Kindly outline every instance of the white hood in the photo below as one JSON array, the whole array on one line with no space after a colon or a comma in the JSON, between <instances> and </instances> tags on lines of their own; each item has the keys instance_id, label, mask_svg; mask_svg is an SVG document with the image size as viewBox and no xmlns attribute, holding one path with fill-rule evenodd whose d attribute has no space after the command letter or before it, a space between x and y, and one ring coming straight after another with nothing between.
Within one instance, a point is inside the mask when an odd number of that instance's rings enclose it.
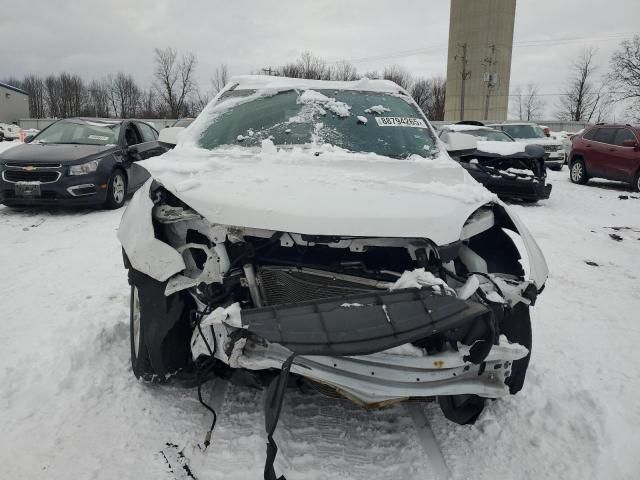
<instances>
[{"instance_id":1,"label":"white hood","mask_svg":"<svg viewBox=\"0 0 640 480\"><path fill-rule=\"evenodd\" d=\"M317 156L310 150L295 149L287 151L277 150L270 141L265 141L262 148L253 151L245 148L218 149L214 151L180 146L164 155L140 162L166 188L213 223L296 233L322 235L396 237L426 237L441 245L459 240L462 227L469 216L482 205L498 199L478 183L459 165L444 154L432 160L416 156L406 160L398 160L371 154L355 154L331 147L320 147L321 153Z\"/></svg>"},{"instance_id":2,"label":"white hood","mask_svg":"<svg viewBox=\"0 0 640 480\"><path fill-rule=\"evenodd\" d=\"M516 138L517 141L521 143L527 144L540 145L540 146L549 145L561 146L563 144L559 141L551 138Z\"/></svg>"}]
</instances>

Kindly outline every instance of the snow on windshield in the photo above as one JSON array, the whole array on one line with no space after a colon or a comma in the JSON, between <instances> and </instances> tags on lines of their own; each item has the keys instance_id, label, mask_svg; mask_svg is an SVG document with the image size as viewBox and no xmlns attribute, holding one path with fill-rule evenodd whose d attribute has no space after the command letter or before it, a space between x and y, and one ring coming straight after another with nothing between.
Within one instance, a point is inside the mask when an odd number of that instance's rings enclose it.
<instances>
[{"instance_id":1,"label":"snow on windshield","mask_svg":"<svg viewBox=\"0 0 640 480\"><path fill-rule=\"evenodd\" d=\"M198 120L198 129L193 129L197 136L191 138L197 146L212 149L240 144L246 147L258 147L264 139L268 139L278 146L306 145L312 148L326 143L354 152L372 153L400 159L413 155L432 156L437 152L437 145L431 130L414 104L402 100L398 94L371 91L295 89L273 93L273 91L231 90L220 97L217 104L208 107Z\"/></svg>"},{"instance_id":2,"label":"snow on windshield","mask_svg":"<svg viewBox=\"0 0 640 480\"><path fill-rule=\"evenodd\" d=\"M305 105L311 104L324 106L327 109L331 111L340 117L346 117L350 116L350 106L343 102L337 101L333 98L328 97L319 92L312 90L305 90L298 99L298 103Z\"/></svg>"},{"instance_id":3,"label":"snow on windshield","mask_svg":"<svg viewBox=\"0 0 640 480\"><path fill-rule=\"evenodd\" d=\"M365 113L369 113L382 114L391 110L381 105L375 105L367 109L365 109Z\"/></svg>"}]
</instances>

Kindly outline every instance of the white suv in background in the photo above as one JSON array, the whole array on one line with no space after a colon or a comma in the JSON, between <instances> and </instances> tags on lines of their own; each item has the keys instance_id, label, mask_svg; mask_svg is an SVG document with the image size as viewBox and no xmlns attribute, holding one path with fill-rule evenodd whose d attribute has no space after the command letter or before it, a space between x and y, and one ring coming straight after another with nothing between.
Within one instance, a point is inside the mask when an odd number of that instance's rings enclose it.
<instances>
[{"instance_id":1,"label":"white suv in background","mask_svg":"<svg viewBox=\"0 0 640 480\"><path fill-rule=\"evenodd\" d=\"M563 145L561 141L547 137L541 127L534 123L505 123L501 124L492 124L487 126L504 131L516 140L523 143L539 145L544 148L545 154L545 165L549 168L555 170L561 170L566 161L566 153Z\"/></svg>"}]
</instances>

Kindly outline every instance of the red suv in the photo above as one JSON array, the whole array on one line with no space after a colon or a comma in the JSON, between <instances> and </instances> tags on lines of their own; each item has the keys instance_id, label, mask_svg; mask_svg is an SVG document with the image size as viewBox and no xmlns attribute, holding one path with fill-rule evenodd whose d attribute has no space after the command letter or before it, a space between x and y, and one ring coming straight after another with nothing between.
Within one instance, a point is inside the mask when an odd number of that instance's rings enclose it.
<instances>
[{"instance_id":1,"label":"red suv","mask_svg":"<svg viewBox=\"0 0 640 480\"><path fill-rule=\"evenodd\" d=\"M571 182L584 184L592 177L596 177L627 182L631 184L636 190L640 192L640 126L624 125L610 125L598 124L585 130L582 134L576 135L572 138L572 147L569 162Z\"/></svg>"}]
</instances>

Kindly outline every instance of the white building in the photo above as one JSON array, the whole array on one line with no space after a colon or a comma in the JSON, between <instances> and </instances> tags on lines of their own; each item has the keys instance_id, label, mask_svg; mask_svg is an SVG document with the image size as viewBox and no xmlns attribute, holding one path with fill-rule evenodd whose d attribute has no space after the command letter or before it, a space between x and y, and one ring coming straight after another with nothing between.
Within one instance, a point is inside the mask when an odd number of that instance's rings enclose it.
<instances>
[{"instance_id":1,"label":"white building","mask_svg":"<svg viewBox=\"0 0 640 480\"><path fill-rule=\"evenodd\" d=\"M16 123L22 118L29 118L29 94L25 91L7 84L0 82L0 123Z\"/></svg>"}]
</instances>

